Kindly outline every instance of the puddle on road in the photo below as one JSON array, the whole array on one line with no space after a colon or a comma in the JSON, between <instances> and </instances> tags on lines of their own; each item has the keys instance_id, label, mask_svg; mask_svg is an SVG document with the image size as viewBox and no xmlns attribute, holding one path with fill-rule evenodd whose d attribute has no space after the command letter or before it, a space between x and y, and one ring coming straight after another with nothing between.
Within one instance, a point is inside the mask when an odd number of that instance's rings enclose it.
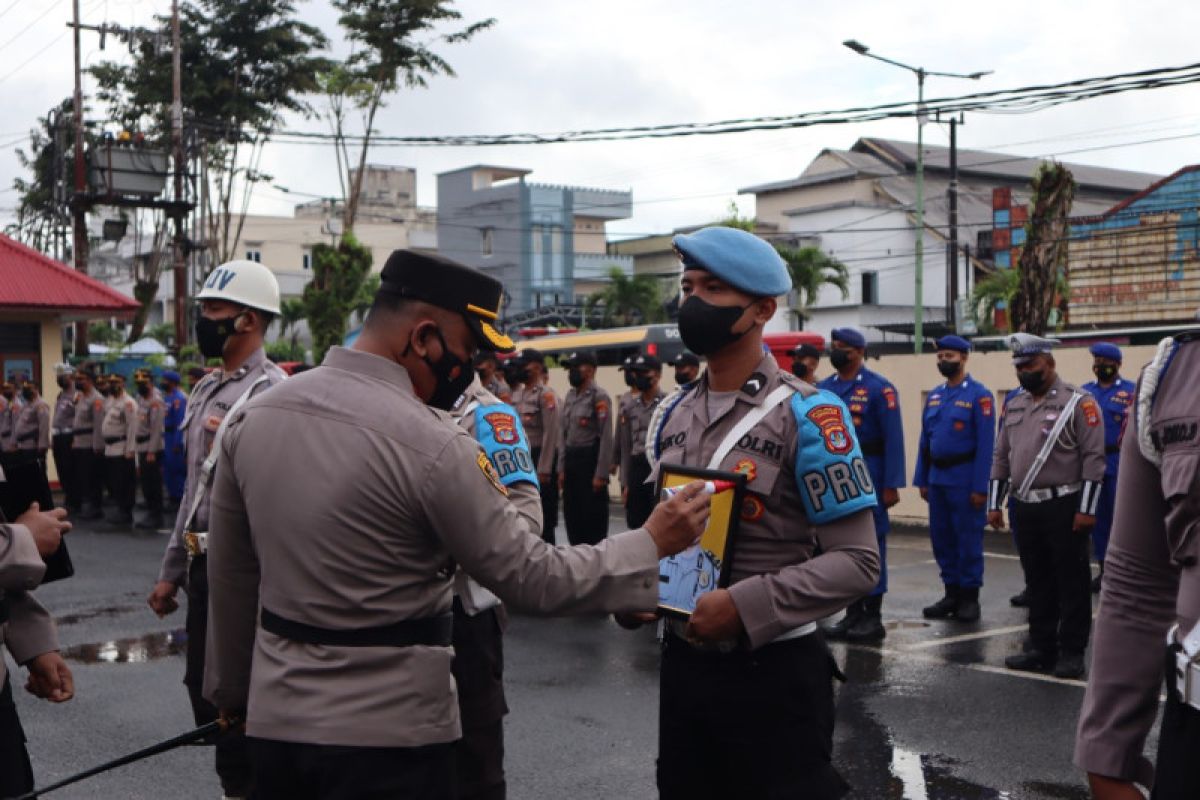
<instances>
[{"instance_id":1,"label":"puddle on road","mask_svg":"<svg viewBox=\"0 0 1200 800\"><path fill-rule=\"evenodd\" d=\"M60 616L56 618L56 622L59 627L69 626L90 620L105 617L114 617L132 611L138 610L141 606L131 605L125 606L112 606Z\"/></svg>"},{"instance_id":2,"label":"puddle on road","mask_svg":"<svg viewBox=\"0 0 1200 800\"><path fill-rule=\"evenodd\" d=\"M185 653L187 638L184 628L151 634L140 637L122 639L72 646L62 651L63 659L82 664L99 664L103 663L124 664L141 663Z\"/></svg>"}]
</instances>

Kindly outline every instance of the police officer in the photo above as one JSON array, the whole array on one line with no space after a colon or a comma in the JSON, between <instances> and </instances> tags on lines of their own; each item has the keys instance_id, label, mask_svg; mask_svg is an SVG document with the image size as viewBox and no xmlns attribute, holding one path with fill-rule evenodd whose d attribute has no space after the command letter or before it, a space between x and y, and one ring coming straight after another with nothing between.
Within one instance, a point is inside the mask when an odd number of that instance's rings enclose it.
<instances>
[{"instance_id":1,"label":"police officer","mask_svg":"<svg viewBox=\"0 0 1200 800\"><path fill-rule=\"evenodd\" d=\"M258 262L233 261L214 269L197 296L201 309L196 324L197 343L204 359L221 358L222 366L199 379L193 386L186 417L182 423L187 469L184 493L155 586L147 602L161 618L178 608L175 597L180 586L185 586L188 600L186 623L189 644L184 681L198 726L217 719L217 710L202 695L208 622L209 586L207 544L210 516L210 489L217 453L213 446L224 419L231 409L286 379L284 372L267 359L262 342L272 319L279 311L279 287L272 271ZM216 740L215 768L227 797L246 797L254 786L244 736L226 736ZM294 491L299 487L280 484L280 488Z\"/></svg>"},{"instance_id":2,"label":"police officer","mask_svg":"<svg viewBox=\"0 0 1200 800\"><path fill-rule=\"evenodd\" d=\"M508 362L515 362L523 372L523 385L514 393L514 405L519 414L529 442L529 446L537 474L542 512L542 535L546 542L554 544L558 515L559 495L558 472L558 441L561 434L560 403L556 393L543 380L546 371L544 357L540 351L531 348L519 351Z\"/></svg>"},{"instance_id":3,"label":"police officer","mask_svg":"<svg viewBox=\"0 0 1200 800\"><path fill-rule=\"evenodd\" d=\"M616 427L614 433L613 459L609 474L616 476L620 473L621 462L620 441L621 437L621 421L625 415L629 404L633 402L637 393L634 387L634 376L631 371L631 367L636 355L627 355L621 362L617 369L622 375L626 390L620 394L616 401Z\"/></svg>"},{"instance_id":4,"label":"police officer","mask_svg":"<svg viewBox=\"0 0 1200 800\"><path fill-rule=\"evenodd\" d=\"M92 462L93 476L93 483L97 488L100 498L100 510L114 505L114 498L111 485L111 479L106 458L104 437L102 431L103 423L112 404L112 385L111 374L99 373L96 378L96 387L101 399L100 411L95 415L94 438L93 444L94 458Z\"/></svg>"},{"instance_id":5,"label":"police officer","mask_svg":"<svg viewBox=\"0 0 1200 800\"><path fill-rule=\"evenodd\" d=\"M103 441L101 431L104 414L103 398L95 385L97 376L92 365L83 365L74 377L77 391L75 401L75 415L72 427L72 449L79 495L82 506L79 516L83 520L99 519L102 515L101 504L103 487L99 480L104 472L95 465L96 459L101 459ZM97 441L101 447L98 453L96 446Z\"/></svg>"},{"instance_id":6,"label":"police officer","mask_svg":"<svg viewBox=\"0 0 1200 800\"><path fill-rule=\"evenodd\" d=\"M45 461L50 445L50 432L51 412L48 404L41 396L36 383L31 380L25 380L21 390L23 404L14 422L12 439L22 460L37 460L45 470Z\"/></svg>"},{"instance_id":7,"label":"police officer","mask_svg":"<svg viewBox=\"0 0 1200 800\"><path fill-rule=\"evenodd\" d=\"M615 448L618 454L622 500L626 510L626 522L630 528L640 527L652 511L656 501L653 483L646 483L651 470L646 455L646 435L652 415L665 395L660 387L661 375L661 361L653 354L643 354L632 358L627 374L633 375L633 397L624 407L618 420L615 436Z\"/></svg>"},{"instance_id":8,"label":"police officer","mask_svg":"<svg viewBox=\"0 0 1200 800\"><path fill-rule=\"evenodd\" d=\"M136 466L138 418L137 402L125 392L125 377L118 372L109 377L110 401L101 425L104 444L105 471L110 492L116 506L115 512L106 519L113 525L130 525L133 521L132 514L136 490Z\"/></svg>"},{"instance_id":9,"label":"police officer","mask_svg":"<svg viewBox=\"0 0 1200 800\"><path fill-rule=\"evenodd\" d=\"M136 377L138 429L136 439L136 446L139 480L147 512L145 517L137 521L134 528L156 530L163 525L163 483L164 425L166 406L162 396L153 384L152 375L149 370L139 370Z\"/></svg>"},{"instance_id":10,"label":"police officer","mask_svg":"<svg viewBox=\"0 0 1200 800\"><path fill-rule=\"evenodd\" d=\"M1051 348L1059 342L1022 332L1008 337L1021 392L1008 401L996 441L991 472L988 522L997 528L1002 527L1004 495L1011 489L1013 498L1012 517L1028 594L1030 649L1006 659L1007 668L1032 671L1053 670L1055 677L1076 679L1084 674L1083 654L1089 637L1091 616L1088 533L1093 526L1104 474L1104 433L1100 409L1093 397L1064 382L1057 374Z\"/></svg>"},{"instance_id":11,"label":"police officer","mask_svg":"<svg viewBox=\"0 0 1200 800\"><path fill-rule=\"evenodd\" d=\"M674 372L674 379L677 387L682 388L694 382L699 377L700 369L700 359L694 354L686 351L678 354L673 360Z\"/></svg>"},{"instance_id":12,"label":"police officer","mask_svg":"<svg viewBox=\"0 0 1200 800\"><path fill-rule=\"evenodd\" d=\"M164 421L164 447L162 463L164 483L168 500L168 509L176 512L182 499L186 475L186 462L184 457L182 425L187 409L187 397L180 388L181 380L179 372L168 370L163 373L161 387L166 410Z\"/></svg>"},{"instance_id":13,"label":"police officer","mask_svg":"<svg viewBox=\"0 0 1200 800\"><path fill-rule=\"evenodd\" d=\"M924 407L914 483L928 504L931 541L945 590L942 599L922 610L925 619L951 618L972 623L980 618L979 591L984 577L983 540L987 495L995 433L994 395L966 372L971 344L961 337L950 335L937 339L937 368L946 381L929 393Z\"/></svg>"},{"instance_id":14,"label":"police officer","mask_svg":"<svg viewBox=\"0 0 1200 800\"><path fill-rule=\"evenodd\" d=\"M887 590L886 536L890 529L888 510L899 502L899 488L905 487L905 457L901 414L897 391L889 381L863 366L867 339L859 330L839 327L831 332L830 362L836 373L819 382L817 386L838 395L850 410L862 451L870 468L872 480L879 493L874 518L881 564L878 586L869 596L851 605L844 618L826 629L826 634L832 639L854 641L873 641L886 636L881 617L883 597Z\"/></svg>"},{"instance_id":15,"label":"police officer","mask_svg":"<svg viewBox=\"0 0 1200 800\"><path fill-rule=\"evenodd\" d=\"M1196 529L1200 514L1200 461L1195 457L1200 438L1200 335L1194 330L1163 341L1150 364L1142 371L1135 402L1121 444L1121 462L1113 525L1095 631L1090 674L1078 728L1073 762L1087 772L1095 800L1136 800L1144 796L1133 784L1152 787L1155 800L1189 800L1200 796L1200 626L1200 562ZM1141 752L1158 713L1165 662L1167 697L1158 738L1157 762L1153 765Z\"/></svg>"},{"instance_id":16,"label":"police officer","mask_svg":"<svg viewBox=\"0 0 1200 800\"><path fill-rule=\"evenodd\" d=\"M608 477L612 460L613 445L612 404L608 393L595 383L596 358L586 351L570 354L566 362L571 388L563 404L559 445L559 459L562 469L559 479L563 500L565 525L569 541L573 544L596 544L606 536L608 524Z\"/></svg>"},{"instance_id":17,"label":"police officer","mask_svg":"<svg viewBox=\"0 0 1200 800\"><path fill-rule=\"evenodd\" d=\"M56 380L59 387L59 393L56 399L52 420L52 446L57 474L64 493L64 505L72 514L80 511L82 502L76 477L76 469L73 459L73 429L77 391L74 384L74 372L69 364L63 363L56 366Z\"/></svg>"},{"instance_id":18,"label":"police officer","mask_svg":"<svg viewBox=\"0 0 1200 800\"><path fill-rule=\"evenodd\" d=\"M40 583L45 572L44 559L58 551L63 533L70 529L65 509L38 510L36 504L9 525L0 512L0 643L18 664L29 669L28 692L54 703L66 702L74 696L72 673L60 654L56 628L52 617L31 594ZM11 798L33 790L33 775L25 743L25 736L18 717L5 658L0 653L0 796Z\"/></svg>"},{"instance_id":19,"label":"police officer","mask_svg":"<svg viewBox=\"0 0 1200 800\"><path fill-rule=\"evenodd\" d=\"M683 264L679 333L690 350L707 358L707 369L697 382L676 392L660 404L646 443L657 464L672 463L746 474L747 479L729 585L700 596L690 620L666 619L661 667L658 791L663 800L723 798L838 798L848 789L831 763L834 710L832 682L837 671L815 623L873 589L880 564L870 509L876 505L870 475L853 434L848 411L839 399L780 370L774 357L761 351L763 328L777 310L776 298L792 288L786 267L772 247L752 234L730 228L708 228L673 239ZM649 620L647 616L618 618L626 626Z\"/></svg>"},{"instance_id":20,"label":"police officer","mask_svg":"<svg viewBox=\"0 0 1200 800\"><path fill-rule=\"evenodd\" d=\"M503 800L507 794L503 763L503 717L508 711L503 685L502 633L508 619L498 598L459 569L454 577L455 595L452 606L454 659L452 669L458 695L463 736L455 745L458 800ZM451 410L451 417L480 444L516 510L529 522L531 532L541 529L541 500L535 466L521 421L515 409L484 388L477 377Z\"/></svg>"},{"instance_id":21,"label":"police officer","mask_svg":"<svg viewBox=\"0 0 1200 800\"><path fill-rule=\"evenodd\" d=\"M481 352L475 357L474 366L484 388L498 399L505 403L512 403L512 390L498 369L498 362L495 354L490 352Z\"/></svg>"},{"instance_id":22,"label":"police officer","mask_svg":"<svg viewBox=\"0 0 1200 800\"><path fill-rule=\"evenodd\" d=\"M12 437L13 428L19 408L16 385L12 380L4 380L0 385L0 464L16 449Z\"/></svg>"},{"instance_id":23,"label":"police officer","mask_svg":"<svg viewBox=\"0 0 1200 800\"><path fill-rule=\"evenodd\" d=\"M1101 410L1105 429L1106 472L1098 507L1096 524L1091 533L1095 557L1099 565L1099 573L1092 581L1093 594L1099 591L1104 569L1104 562L1112 524L1118 473L1121 435L1127 415L1134 402L1135 384L1119 375L1123 352L1112 343L1098 343L1091 346L1090 352L1094 359L1093 372L1097 379L1080 387L1094 396Z\"/></svg>"},{"instance_id":24,"label":"police officer","mask_svg":"<svg viewBox=\"0 0 1200 800\"><path fill-rule=\"evenodd\" d=\"M791 354L792 358L791 371L797 377L811 384L816 385L816 372L819 362L821 352L816 346L806 343L801 343L794 348Z\"/></svg>"},{"instance_id":25,"label":"police officer","mask_svg":"<svg viewBox=\"0 0 1200 800\"><path fill-rule=\"evenodd\" d=\"M495 468L477 442L444 415L469 384L474 349L511 350L512 342L493 328L503 291L499 281L439 256L398 250L384 264L378 293L353 349L331 348L322 366L296 377L236 410L222 440L211 505L211 630L206 695L226 711L249 710L247 722L260 798L410 797L437 800L453 796L453 743L461 734L451 670L449 617L455 564L507 602L547 614L649 609L656 601L658 557L682 550L699 536L709 503L697 481L655 512L642 530L617 535L595 547L551 548L513 504Z\"/></svg>"}]
</instances>

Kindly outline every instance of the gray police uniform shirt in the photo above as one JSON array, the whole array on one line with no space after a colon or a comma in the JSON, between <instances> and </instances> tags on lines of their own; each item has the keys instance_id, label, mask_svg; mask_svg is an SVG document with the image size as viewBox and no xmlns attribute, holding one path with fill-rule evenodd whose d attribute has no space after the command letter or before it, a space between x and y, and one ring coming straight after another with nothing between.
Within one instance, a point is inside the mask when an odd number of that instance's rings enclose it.
<instances>
[{"instance_id":1,"label":"gray police uniform shirt","mask_svg":"<svg viewBox=\"0 0 1200 800\"><path fill-rule=\"evenodd\" d=\"M1024 389L1008 401L1002 415L993 453L991 481L1011 481L1011 489L1015 492L1029 472L1045 442L1074 391L1084 395L1075 408L1071 419L1064 426L1048 458L1030 488L1039 489L1084 483L1080 498L1080 513L1094 514L1095 498L1105 474L1104 430L1102 414L1093 397L1056 377L1054 384L1039 401ZM992 510L997 509L998 493L993 492Z\"/></svg>"},{"instance_id":2,"label":"gray police uniform shirt","mask_svg":"<svg viewBox=\"0 0 1200 800\"><path fill-rule=\"evenodd\" d=\"M0 451L7 451L15 448L12 442L12 431L16 413L19 409L15 400L10 400L0 395Z\"/></svg>"},{"instance_id":3,"label":"gray police uniform shirt","mask_svg":"<svg viewBox=\"0 0 1200 800\"><path fill-rule=\"evenodd\" d=\"M799 429L789 402L778 405L739 439L717 468L747 474L747 495L740 514L729 590L752 647L757 648L798 627L833 614L869 592L878 580L880 562L871 510L860 510L820 526L809 521L797 482L796 469ZM740 392L722 393L711 412L707 371L672 411L658 435L659 460L649 480L654 481L662 464L671 463L704 468L735 425L779 386L785 383L807 398L819 390L779 369L774 357L766 354ZM823 552L814 558L818 543Z\"/></svg>"},{"instance_id":4,"label":"gray police uniform shirt","mask_svg":"<svg viewBox=\"0 0 1200 800\"><path fill-rule=\"evenodd\" d=\"M153 387L146 396L138 395L137 406L137 422L136 450L139 454L156 453L163 451L164 424L166 411L166 405L160 391Z\"/></svg>"},{"instance_id":5,"label":"gray police uniform shirt","mask_svg":"<svg viewBox=\"0 0 1200 800\"><path fill-rule=\"evenodd\" d=\"M13 427L12 440L16 449L23 451L47 451L50 446L50 425L51 411L48 403L39 396L33 401L24 405L17 416Z\"/></svg>"},{"instance_id":6,"label":"gray police uniform shirt","mask_svg":"<svg viewBox=\"0 0 1200 800\"><path fill-rule=\"evenodd\" d=\"M74 431L82 431L74 434L72 448L78 450L88 450L103 451L103 438L101 430L104 414L104 407L103 396L93 387L87 393L79 392L76 399L74 423L72 427Z\"/></svg>"},{"instance_id":7,"label":"gray police uniform shirt","mask_svg":"<svg viewBox=\"0 0 1200 800\"><path fill-rule=\"evenodd\" d=\"M531 450L539 450L539 460L535 467L539 475L549 475L555 471L555 462L560 434L560 404L556 394L549 386L538 384L527 384L516 389L513 396L513 405L519 413L528 438Z\"/></svg>"},{"instance_id":8,"label":"gray police uniform shirt","mask_svg":"<svg viewBox=\"0 0 1200 800\"><path fill-rule=\"evenodd\" d=\"M565 464L566 450L592 446L599 443L597 461L593 479L607 481L612 462L613 444L612 403L610 396L593 381L590 385L583 389L571 388L564 402L561 419L561 437L559 443L559 460L560 470Z\"/></svg>"},{"instance_id":9,"label":"gray police uniform shirt","mask_svg":"<svg viewBox=\"0 0 1200 800\"><path fill-rule=\"evenodd\" d=\"M122 457L136 452L137 418L137 402L125 392L119 397L113 398L104 416L101 428L104 441L104 456L109 457ZM117 441L108 441L116 437Z\"/></svg>"},{"instance_id":10,"label":"gray police uniform shirt","mask_svg":"<svg viewBox=\"0 0 1200 800\"><path fill-rule=\"evenodd\" d=\"M56 401L52 422L53 434L57 436L69 432L73 427L74 423L76 399L78 394L75 390L69 391L60 391Z\"/></svg>"},{"instance_id":11,"label":"gray police uniform shirt","mask_svg":"<svg viewBox=\"0 0 1200 800\"><path fill-rule=\"evenodd\" d=\"M1137 442L1142 408L1132 409L1122 441L1115 513L1106 559L1099 612L1094 624L1091 669L1078 728L1073 762L1082 769L1102 775L1152 785L1153 767L1142 750L1157 715L1168 629L1177 622L1182 639L1200 618L1200 449L1200 338L1183 341L1159 384L1147 425L1161 465L1148 461Z\"/></svg>"},{"instance_id":12,"label":"gray police uniform shirt","mask_svg":"<svg viewBox=\"0 0 1200 800\"><path fill-rule=\"evenodd\" d=\"M186 417L181 425L185 453L186 473L184 490L175 523L160 569L159 581L166 581L182 586L187 576L187 554L183 541L184 528L193 503L199 472L210 451L218 427L233 404L261 377L267 377L254 391L254 397L286 379L287 375L266 357L264 350L259 348L238 369L228 374L219 369L204 376L194 387L189 400ZM210 490L201 501L191 528L197 532L209 531Z\"/></svg>"},{"instance_id":13,"label":"gray police uniform shirt","mask_svg":"<svg viewBox=\"0 0 1200 800\"><path fill-rule=\"evenodd\" d=\"M52 617L31 594L40 583L45 571L45 564L38 552L32 533L24 525L6 524L0 514L0 590L8 607L8 621L0 624L0 645L5 646L16 662L23 665L39 655L59 649L56 628ZM0 655L0 686L7 679L6 660Z\"/></svg>"},{"instance_id":14,"label":"gray police uniform shirt","mask_svg":"<svg viewBox=\"0 0 1200 800\"><path fill-rule=\"evenodd\" d=\"M444 413L427 407L416 395L407 370L392 361L364 352L332 347L321 368L303 373L249 403L228 428L212 493L209 550L210 610L205 695L220 708L248 708L247 733L252 736L328 745L407 747L454 741L461 735L449 647L336 647L293 642L258 628L259 605L285 618L328 629L362 628L450 613L454 563L508 604L545 614L650 610L656 605L658 556L652 536L643 529L619 534L594 547L549 547L515 507L479 445Z\"/></svg>"},{"instance_id":15,"label":"gray police uniform shirt","mask_svg":"<svg viewBox=\"0 0 1200 800\"><path fill-rule=\"evenodd\" d=\"M649 402L645 401L640 393L634 394L623 403L618 419L615 437L617 454L616 461L619 467L620 481L622 488L627 488L633 460L639 457L644 457L646 452L646 438L650 423L655 410L666 396L660 388Z\"/></svg>"}]
</instances>

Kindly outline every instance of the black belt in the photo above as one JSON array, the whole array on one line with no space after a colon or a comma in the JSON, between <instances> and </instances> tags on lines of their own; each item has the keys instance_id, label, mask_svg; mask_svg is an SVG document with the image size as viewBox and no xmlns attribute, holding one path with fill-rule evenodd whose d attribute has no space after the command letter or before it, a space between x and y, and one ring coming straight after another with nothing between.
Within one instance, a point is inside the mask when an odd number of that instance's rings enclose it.
<instances>
[{"instance_id":1,"label":"black belt","mask_svg":"<svg viewBox=\"0 0 1200 800\"><path fill-rule=\"evenodd\" d=\"M93 429L91 428L74 428L71 432L72 435L88 434L92 433Z\"/></svg>"},{"instance_id":2,"label":"black belt","mask_svg":"<svg viewBox=\"0 0 1200 800\"><path fill-rule=\"evenodd\" d=\"M404 620L387 625L363 628L337 630L314 626L280 617L264 607L261 611L261 624L263 629L280 637L309 644L346 647L403 647L414 646L449 647L452 641L453 619L451 614L424 618Z\"/></svg>"},{"instance_id":3,"label":"black belt","mask_svg":"<svg viewBox=\"0 0 1200 800\"><path fill-rule=\"evenodd\" d=\"M1120 445L1113 445L1111 446L1106 446L1105 451L1106 454L1116 454L1120 452Z\"/></svg>"},{"instance_id":4,"label":"black belt","mask_svg":"<svg viewBox=\"0 0 1200 800\"><path fill-rule=\"evenodd\" d=\"M32 431L18 436L14 439L18 442L23 442L27 441L36 440L38 436L38 431Z\"/></svg>"},{"instance_id":5,"label":"black belt","mask_svg":"<svg viewBox=\"0 0 1200 800\"><path fill-rule=\"evenodd\" d=\"M946 469L963 464L974 462L976 451L971 452L954 456L943 458L930 457L931 463L940 469Z\"/></svg>"},{"instance_id":6,"label":"black belt","mask_svg":"<svg viewBox=\"0 0 1200 800\"><path fill-rule=\"evenodd\" d=\"M136 443L141 444L149 442L151 435L147 435L143 436L136 436Z\"/></svg>"},{"instance_id":7,"label":"black belt","mask_svg":"<svg viewBox=\"0 0 1200 800\"><path fill-rule=\"evenodd\" d=\"M869 442L860 442L860 448L864 456L882 456L885 454L884 443L880 440Z\"/></svg>"},{"instance_id":8,"label":"black belt","mask_svg":"<svg viewBox=\"0 0 1200 800\"><path fill-rule=\"evenodd\" d=\"M114 437L104 437L105 444L114 444L122 441L127 437L123 436L116 436Z\"/></svg>"}]
</instances>

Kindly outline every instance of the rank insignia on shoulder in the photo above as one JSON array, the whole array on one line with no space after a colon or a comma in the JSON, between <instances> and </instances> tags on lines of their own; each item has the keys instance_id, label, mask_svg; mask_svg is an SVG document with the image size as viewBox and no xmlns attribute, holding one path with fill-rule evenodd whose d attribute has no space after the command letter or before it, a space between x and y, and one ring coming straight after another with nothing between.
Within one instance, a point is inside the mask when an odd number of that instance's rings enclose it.
<instances>
[{"instance_id":1,"label":"rank insignia on shoulder","mask_svg":"<svg viewBox=\"0 0 1200 800\"><path fill-rule=\"evenodd\" d=\"M498 443L509 445L518 443L520 438L516 430L516 422L513 416L502 412L488 413L484 418L492 428L493 436Z\"/></svg>"},{"instance_id":2,"label":"rank insignia on shoulder","mask_svg":"<svg viewBox=\"0 0 1200 800\"><path fill-rule=\"evenodd\" d=\"M821 405L813 408L807 412L807 416L819 429L823 437L826 449L831 453L838 455L848 454L853 448L852 440L848 432L841 408L836 405Z\"/></svg>"},{"instance_id":3,"label":"rank insignia on shoulder","mask_svg":"<svg viewBox=\"0 0 1200 800\"><path fill-rule=\"evenodd\" d=\"M755 371L747 380L741 388L742 392L752 397L757 395L766 385L766 375Z\"/></svg>"},{"instance_id":4,"label":"rank insignia on shoulder","mask_svg":"<svg viewBox=\"0 0 1200 800\"><path fill-rule=\"evenodd\" d=\"M503 495L507 496L509 492L506 487L502 484L494 467L485 453L479 452L477 455L476 463L480 470L488 479L497 491Z\"/></svg>"}]
</instances>

